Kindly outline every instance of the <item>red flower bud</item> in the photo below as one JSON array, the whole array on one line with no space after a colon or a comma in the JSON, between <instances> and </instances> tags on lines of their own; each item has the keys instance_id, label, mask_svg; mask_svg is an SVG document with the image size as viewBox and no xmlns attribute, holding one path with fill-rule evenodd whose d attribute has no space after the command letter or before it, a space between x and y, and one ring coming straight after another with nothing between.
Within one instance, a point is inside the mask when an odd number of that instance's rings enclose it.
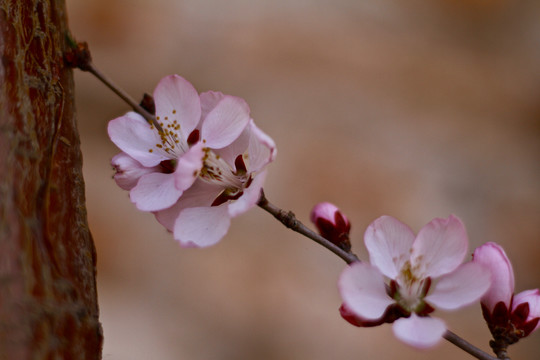
<instances>
[{"instance_id":1,"label":"red flower bud","mask_svg":"<svg viewBox=\"0 0 540 360\"><path fill-rule=\"evenodd\" d=\"M351 245L349 239L350 223L346 216L333 204L327 202L323 202L316 205L312 210L310 218L319 231L319 234L345 251L350 251Z\"/></svg>"}]
</instances>

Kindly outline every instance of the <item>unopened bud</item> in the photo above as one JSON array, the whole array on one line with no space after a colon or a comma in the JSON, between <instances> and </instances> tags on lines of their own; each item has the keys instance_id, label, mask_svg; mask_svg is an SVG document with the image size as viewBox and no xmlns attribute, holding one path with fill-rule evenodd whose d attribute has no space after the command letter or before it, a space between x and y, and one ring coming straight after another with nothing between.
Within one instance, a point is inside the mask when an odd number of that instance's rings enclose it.
<instances>
[{"instance_id":1,"label":"unopened bud","mask_svg":"<svg viewBox=\"0 0 540 360\"><path fill-rule=\"evenodd\" d=\"M320 235L347 252L352 248L349 240L350 223L346 216L333 204L327 202L323 202L316 205L311 212L310 219L318 229Z\"/></svg>"}]
</instances>

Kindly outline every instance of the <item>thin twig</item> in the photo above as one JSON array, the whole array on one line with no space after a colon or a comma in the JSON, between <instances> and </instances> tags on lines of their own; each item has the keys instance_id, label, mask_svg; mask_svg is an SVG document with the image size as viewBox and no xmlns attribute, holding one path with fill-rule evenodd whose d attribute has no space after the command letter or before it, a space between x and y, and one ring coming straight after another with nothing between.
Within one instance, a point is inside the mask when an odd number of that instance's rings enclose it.
<instances>
[{"instance_id":1,"label":"thin twig","mask_svg":"<svg viewBox=\"0 0 540 360\"><path fill-rule=\"evenodd\" d=\"M323 237L308 228L296 218L294 214L290 211L285 211L279 208L268 201L261 190L261 195L257 204L257 205L271 214L285 226L311 239L331 251L342 259L348 264L360 261L356 255L350 252L347 252Z\"/></svg>"},{"instance_id":2,"label":"thin twig","mask_svg":"<svg viewBox=\"0 0 540 360\"><path fill-rule=\"evenodd\" d=\"M92 74L102 82L110 89L129 105L133 108L132 109L141 115L161 133L164 131L161 126L153 115L148 112L143 108L133 99L124 91L116 85L107 77L95 67L93 63L89 63L88 66L88 71Z\"/></svg>"},{"instance_id":3,"label":"thin twig","mask_svg":"<svg viewBox=\"0 0 540 360\"><path fill-rule=\"evenodd\" d=\"M492 356L471 344L451 331L447 330L443 337L448 341L471 355L476 358L482 360L500 360L497 358Z\"/></svg>"},{"instance_id":4,"label":"thin twig","mask_svg":"<svg viewBox=\"0 0 540 360\"><path fill-rule=\"evenodd\" d=\"M132 108L133 110L141 115L161 133L164 133L163 129L155 117L138 104L133 98L123 90L112 82L107 76L97 69L95 65L93 64L91 55L87 42L76 42L67 35L68 51L66 51L64 58L68 66L89 72L92 74L110 89Z\"/></svg>"}]
</instances>

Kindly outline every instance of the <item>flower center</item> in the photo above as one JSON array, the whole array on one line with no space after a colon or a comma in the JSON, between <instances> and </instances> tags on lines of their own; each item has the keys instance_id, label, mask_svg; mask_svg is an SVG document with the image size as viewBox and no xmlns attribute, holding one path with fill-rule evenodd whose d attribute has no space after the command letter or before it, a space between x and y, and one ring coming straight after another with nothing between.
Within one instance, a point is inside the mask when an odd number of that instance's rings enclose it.
<instances>
[{"instance_id":1,"label":"flower center","mask_svg":"<svg viewBox=\"0 0 540 360\"><path fill-rule=\"evenodd\" d=\"M160 121L160 117L156 117L163 131L158 133L160 137L160 142L154 145L156 148L166 152L168 154L174 159L177 159L188 150L188 143L184 140L180 131L181 126L176 120L170 121L167 116L163 118L166 121ZM151 124L151 129L155 129L154 125ZM148 150L152 152L153 148Z\"/></svg>"},{"instance_id":2,"label":"flower center","mask_svg":"<svg viewBox=\"0 0 540 360\"><path fill-rule=\"evenodd\" d=\"M411 265L410 261L406 261L401 270L397 278L396 290L394 296L395 299L399 306L408 312L413 312L419 314L423 314L427 308L431 308L423 300L429 289L431 284L431 280L429 277L425 278L418 277L415 270Z\"/></svg>"},{"instance_id":3,"label":"flower center","mask_svg":"<svg viewBox=\"0 0 540 360\"><path fill-rule=\"evenodd\" d=\"M224 189L215 200L212 205L217 206L229 200L236 200L243 194L243 190L248 187L251 183L252 178L245 165L243 155L238 155L235 161L234 168L220 156L208 148L204 148L203 166L200 172L200 178L209 183L218 185Z\"/></svg>"}]
</instances>

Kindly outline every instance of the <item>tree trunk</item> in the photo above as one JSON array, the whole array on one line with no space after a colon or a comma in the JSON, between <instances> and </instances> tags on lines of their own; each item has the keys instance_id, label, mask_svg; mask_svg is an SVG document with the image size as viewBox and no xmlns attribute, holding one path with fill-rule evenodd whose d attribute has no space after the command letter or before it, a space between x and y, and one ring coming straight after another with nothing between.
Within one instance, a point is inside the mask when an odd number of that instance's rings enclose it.
<instances>
[{"instance_id":1,"label":"tree trunk","mask_svg":"<svg viewBox=\"0 0 540 360\"><path fill-rule=\"evenodd\" d=\"M67 24L64 0L0 0L0 178L0 360L51 359L101 359L102 334L99 322L95 276L96 255L92 239L87 225L80 144L74 113L74 89L72 71L64 65L63 56L66 45Z\"/></svg>"}]
</instances>

